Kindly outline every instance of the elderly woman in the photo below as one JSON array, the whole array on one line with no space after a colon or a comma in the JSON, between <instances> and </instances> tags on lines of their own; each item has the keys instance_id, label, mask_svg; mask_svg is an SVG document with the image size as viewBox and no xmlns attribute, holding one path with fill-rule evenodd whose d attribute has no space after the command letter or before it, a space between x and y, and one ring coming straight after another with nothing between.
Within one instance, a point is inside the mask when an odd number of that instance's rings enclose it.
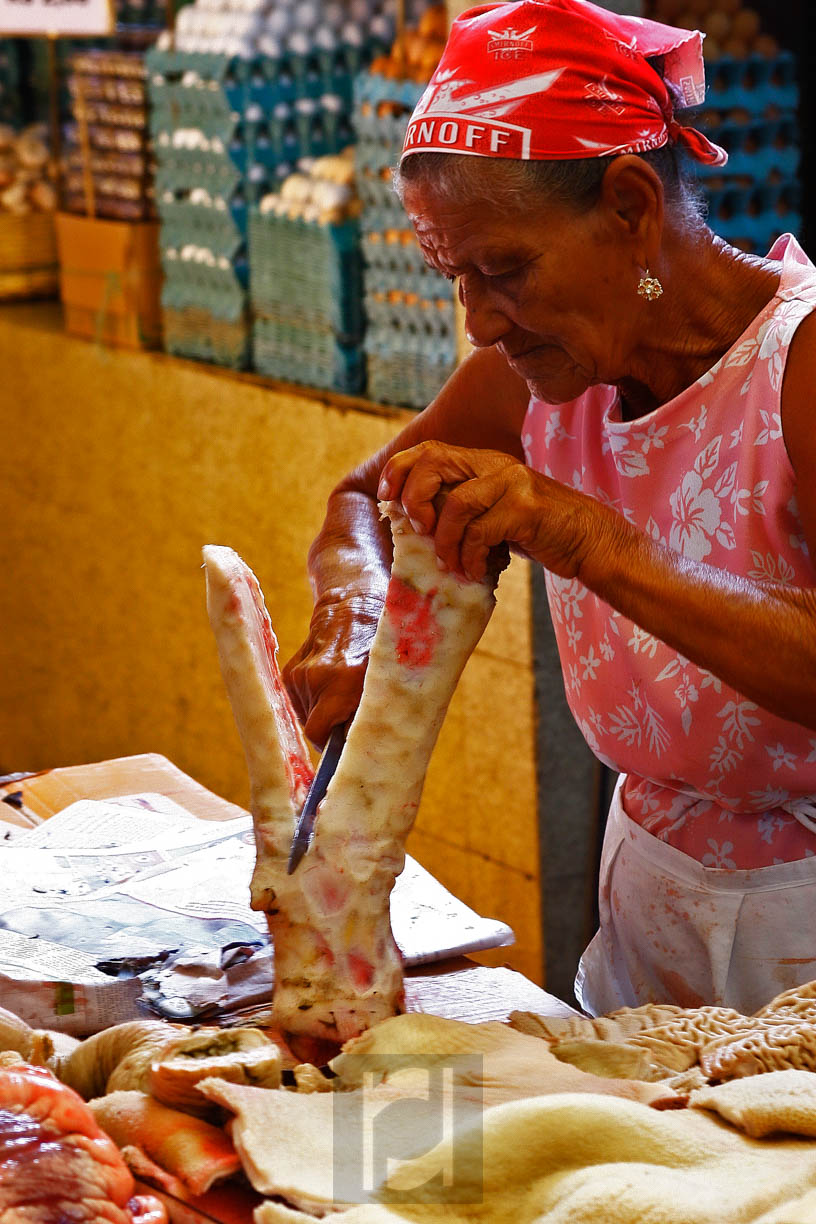
<instances>
[{"instance_id":1,"label":"elderly woman","mask_svg":"<svg viewBox=\"0 0 816 1224\"><path fill-rule=\"evenodd\" d=\"M409 125L396 183L428 264L457 282L474 351L426 409L392 443L337 486L309 561L317 601L308 640L288 666L288 681L316 743L354 709L387 578L390 548L377 516L376 497L400 499L417 530L432 534L441 565L465 576L481 577L488 548L503 540L544 567L569 704L593 752L621 773L606 831L600 883L600 930L583 956L575 989L585 1009L595 1013L651 1001L727 1004L750 1012L782 989L816 977L816 436L812 391L816 380L816 270L789 235L761 259L730 248L706 227L680 155L717 165L726 155L700 133L677 124L674 107L703 100L701 35L613 14L580 0L524 1L473 9L455 21L441 62ZM438 515L432 499L442 484L454 487Z\"/></svg>"}]
</instances>

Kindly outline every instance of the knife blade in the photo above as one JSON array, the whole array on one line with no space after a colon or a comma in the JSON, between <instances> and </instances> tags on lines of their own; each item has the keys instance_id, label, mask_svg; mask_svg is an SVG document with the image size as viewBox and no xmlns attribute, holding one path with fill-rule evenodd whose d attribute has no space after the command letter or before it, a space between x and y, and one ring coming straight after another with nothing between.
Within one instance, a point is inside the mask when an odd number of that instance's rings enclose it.
<instances>
[{"instance_id":1,"label":"knife blade","mask_svg":"<svg viewBox=\"0 0 816 1224\"><path fill-rule=\"evenodd\" d=\"M318 806L325 794L330 781L336 769L345 741L347 724L338 724L331 730L297 823L291 846L287 867L287 874L291 875L295 870L306 853L312 838L315 817Z\"/></svg>"}]
</instances>

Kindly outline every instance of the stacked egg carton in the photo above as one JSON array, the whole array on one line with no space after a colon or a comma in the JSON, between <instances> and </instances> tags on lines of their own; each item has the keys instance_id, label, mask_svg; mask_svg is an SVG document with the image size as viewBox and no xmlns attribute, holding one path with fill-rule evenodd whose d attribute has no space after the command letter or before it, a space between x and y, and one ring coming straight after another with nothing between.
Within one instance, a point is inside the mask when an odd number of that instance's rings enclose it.
<instances>
[{"instance_id":1,"label":"stacked egg carton","mask_svg":"<svg viewBox=\"0 0 816 1224\"><path fill-rule=\"evenodd\" d=\"M655 0L653 17L689 28L700 28L705 34L707 94L699 124L710 138L728 151L730 161L723 167L689 164L699 179L707 200L709 225L717 234L744 250L764 254L781 232L798 232L802 223L798 172L800 156L797 119L798 93L794 54L780 49L773 37L762 31L760 15L737 0Z\"/></svg>"},{"instance_id":2,"label":"stacked egg carton","mask_svg":"<svg viewBox=\"0 0 816 1224\"><path fill-rule=\"evenodd\" d=\"M362 218L366 315L367 390L371 399L422 409L436 394L456 365L456 336L452 285L426 265L401 205L391 186L391 169L399 161L407 121L437 63L445 40L445 11L435 6L423 15L416 30L407 30L388 56L373 62L369 73L360 75L355 83L355 119L358 190L363 204Z\"/></svg>"},{"instance_id":3,"label":"stacked egg carton","mask_svg":"<svg viewBox=\"0 0 816 1224\"><path fill-rule=\"evenodd\" d=\"M243 368L250 360L248 233L250 212L294 169L300 159L340 152L351 140L350 116L353 74L379 50L392 25L390 19L374 14L369 21L350 20L350 7L279 0L273 9L267 0L198 0L179 13L175 47L170 49L165 38L149 56L154 129L157 141L157 187L165 278L163 295L166 347L175 353ZM377 0L353 0L368 13Z\"/></svg>"},{"instance_id":4,"label":"stacked egg carton","mask_svg":"<svg viewBox=\"0 0 816 1224\"><path fill-rule=\"evenodd\" d=\"M279 192L267 196L250 220L250 288L253 317L253 348L255 369L266 375L350 394L360 393L364 386L362 284L362 268L357 201L353 188L354 165L351 149L343 155L318 158L284 180Z\"/></svg>"},{"instance_id":5,"label":"stacked egg carton","mask_svg":"<svg viewBox=\"0 0 816 1224\"><path fill-rule=\"evenodd\" d=\"M63 203L68 211L124 220L144 220L155 218L152 157L147 117L144 55L137 53L106 49L83 52L72 57L68 85L72 106L72 121L65 128Z\"/></svg>"}]
</instances>

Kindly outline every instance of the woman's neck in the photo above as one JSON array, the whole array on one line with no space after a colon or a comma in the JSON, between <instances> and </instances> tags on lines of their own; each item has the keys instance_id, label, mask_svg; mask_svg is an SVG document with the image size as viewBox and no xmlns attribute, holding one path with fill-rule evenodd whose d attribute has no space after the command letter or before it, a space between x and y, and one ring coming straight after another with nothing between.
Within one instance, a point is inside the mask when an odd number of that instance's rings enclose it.
<instances>
[{"instance_id":1,"label":"woman's neck","mask_svg":"<svg viewBox=\"0 0 816 1224\"><path fill-rule=\"evenodd\" d=\"M624 418L634 419L669 401L697 380L723 356L777 292L780 278L779 265L760 257L741 253L705 229L697 240L675 239L667 235L663 265L658 272L665 294L655 302L644 302L640 318L649 321L639 333L633 356L631 373L619 382Z\"/></svg>"}]
</instances>

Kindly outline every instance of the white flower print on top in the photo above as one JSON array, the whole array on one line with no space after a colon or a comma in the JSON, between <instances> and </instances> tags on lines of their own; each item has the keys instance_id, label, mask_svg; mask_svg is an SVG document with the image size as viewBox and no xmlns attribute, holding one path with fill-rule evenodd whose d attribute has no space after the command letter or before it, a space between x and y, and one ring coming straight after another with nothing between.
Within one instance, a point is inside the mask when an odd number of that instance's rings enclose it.
<instances>
[{"instance_id":1,"label":"white flower print on top","mask_svg":"<svg viewBox=\"0 0 816 1224\"><path fill-rule=\"evenodd\" d=\"M728 869L736 869L736 862L728 856L734 851L734 844L728 840L718 844L714 839L708 839L707 843L710 849L702 858L703 865L711 868Z\"/></svg>"},{"instance_id":2,"label":"white flower print on top","mask_svg":"<svg viewBox=\"0 0 816 1224\"><path fill-rule=\"evenodd\" d=\"M769 383L775 391L780 388L784 371L785 358L796 328L806 314L801 301L792 300L787 302L764 323L760 327L756 337L759 342L759 361L766 363Z\"/></svg>"},{"instance_id":3,"label":"white flower print on top","mask_svg":"<svg viewBox=\"0 0 816 1224\"><path fill-rule=\"evenodd\" d=\"M798 322L816 308L816 271L788 236L773 249L783 268L779 291L725 355L697 382L641 419L623 420L615 389L596 385L572 403L550 406L533 400L522 431L526 458L532 466L610 506L655 543L687 559L748 581L816 588L816 572L797 505L795 478L782 437L780 395L787 353ZM816 851L816 836L779 805L816 799L816 740L814 733L772 714L619 613L580 584L547 576L547 589L571 708L596 754L624 775L624 805L631 818L696 860L748 868L801 858L808 847ZM628 801L629 794L642 796L648 786L649 805Z\"/></svg>"},{"instance_id":4,"label":"white flower print on top","mask_svg":"<svg viewBox=\"0 0 816 1224\"><path fill-rule=\"evenodd\" d=\"M703 479L696 471L686 472L680 486L670 498L673 521L669 534L669 545L688 558L695 560L703 560L711 553L711 538L720 525L722 515L720 501L712 490L704 487Z\"/></svg>"},{"instance_id":5,"label":"white flower print on top","mask_svg":"<svg viewBox=\"0 0 816 1224\"><path fill-rule=\"evenodd\" d=\"M796 754L785 749L784 744L778 743L774 746L766 745L766 750L771 758L774 772L784 767L794 770L797 758Z\"/></svg>"}]
</instances>

